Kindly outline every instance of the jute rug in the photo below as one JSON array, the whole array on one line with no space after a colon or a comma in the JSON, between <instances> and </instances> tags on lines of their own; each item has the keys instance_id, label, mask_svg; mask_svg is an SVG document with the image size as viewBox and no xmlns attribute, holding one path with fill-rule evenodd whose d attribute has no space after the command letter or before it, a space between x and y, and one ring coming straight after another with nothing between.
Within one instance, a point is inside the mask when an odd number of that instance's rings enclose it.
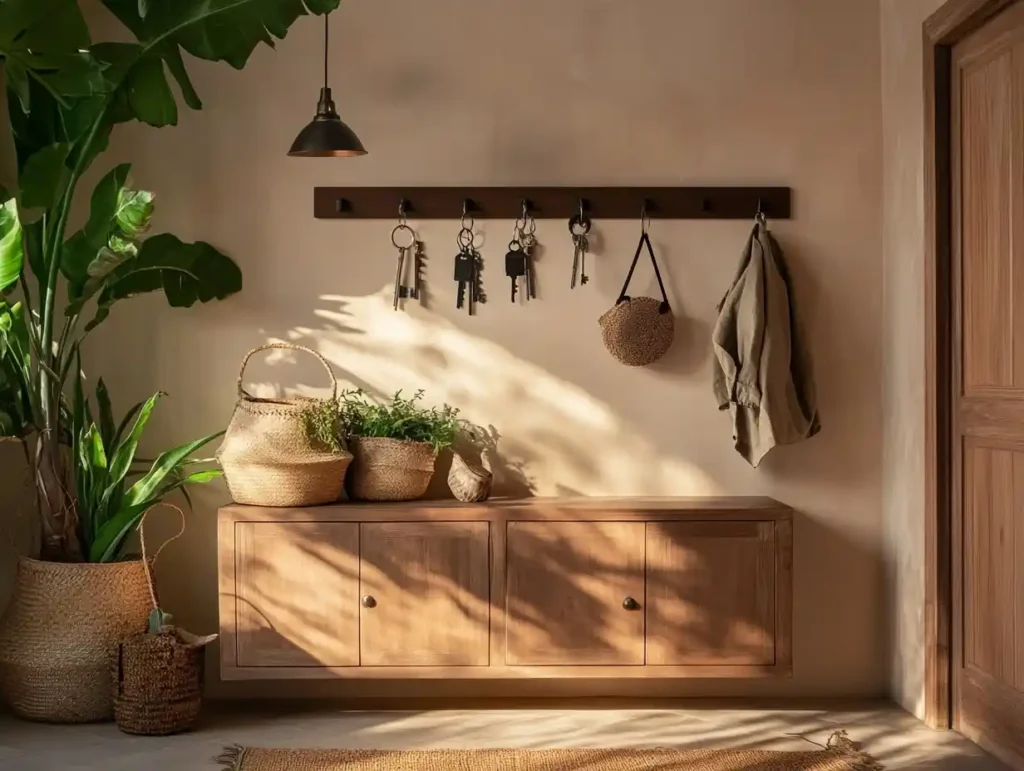
<instances>
[{"instance_id":1,"label":"jute rug","mask_svg":"<svg viewBox=\"0 0 1024 771\"><path fill-rule=\"evenodd\" d=\"M217 760L228 771L880 771L883 767L858 748L843 732L839 732L820 750L801 752L778 752L751 750L704 750L642 749L468 750L392 751L386 750L289 750L230 747Z\"/></svg>"}]
</instances>

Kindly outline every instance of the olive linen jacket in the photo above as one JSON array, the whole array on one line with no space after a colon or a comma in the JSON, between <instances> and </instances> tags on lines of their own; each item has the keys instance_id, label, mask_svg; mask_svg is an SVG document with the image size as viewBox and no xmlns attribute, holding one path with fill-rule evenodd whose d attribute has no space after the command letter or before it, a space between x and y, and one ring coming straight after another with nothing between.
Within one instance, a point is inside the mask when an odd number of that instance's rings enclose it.
<instances>
[{"instance_id":1,"label":"olive linen jacket","mask_svg":"<svg viewBox=\"0 0 1024 771\"><path fill-rule=\"evenodd\" d=\"M751 234L734 281L718 307L719 316L712 335L715 355L713 386L719 409L731 411L734 448L755 468L773 447L797 442L815 435L820 430L814 385L791 305L791 295L780 248L763 222L757 222Z\"/></svg>"}]
</instances>

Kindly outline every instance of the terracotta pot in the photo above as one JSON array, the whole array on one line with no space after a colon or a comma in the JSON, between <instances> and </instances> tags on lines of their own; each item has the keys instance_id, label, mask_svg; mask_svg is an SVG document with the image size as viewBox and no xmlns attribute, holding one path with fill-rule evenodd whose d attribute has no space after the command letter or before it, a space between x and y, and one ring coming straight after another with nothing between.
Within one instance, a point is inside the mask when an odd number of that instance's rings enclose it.
<instances>
[{"instance_id":1,"label":"terracotta pot","mask_svg":"<svg viewBox=\"0 0 1024 771\"><path fill-rule=\"evenodd\" d=\"M430 443L397 440L389 438L360 437L350 440L350 449L354 457L348 476L348 489L350 497L356 500L375 501L405 501L420 498L426 493L433 475L437 453Z\"/></svg>"},{"instance_id":2,"label":"terracotta pot","mask_svg":"<svg viewBox=\"0 0 1024 771\"><path fill-rule=\"evenodd\" d=\"M151 602L142 561L99 564L45 562L26 558L19 561L13 597L0 623L0 687L13 712L23 718L47 722L70 723L103 721L113 719L113 700L110 662L115 642L146 630Z\"/></svg>"}]
</instances>

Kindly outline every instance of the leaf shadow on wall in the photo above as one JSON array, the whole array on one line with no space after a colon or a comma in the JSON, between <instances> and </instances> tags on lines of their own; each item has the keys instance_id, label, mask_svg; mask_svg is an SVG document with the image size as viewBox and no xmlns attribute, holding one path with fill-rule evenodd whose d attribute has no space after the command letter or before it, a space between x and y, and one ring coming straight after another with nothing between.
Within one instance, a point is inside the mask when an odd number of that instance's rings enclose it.
<instances>
[{"instance_id":1,"label":"leaf shadow on wall","mask_svg":"<svg viewBox=\"0 0 1024 771\"><path fill-rule=\"evenodd\" d=\"M324 295L315 314L322 323L318 328L294 326L286 339L319 351L333 366L345 387L358 387L374 397L387 397L401 389L408 393L423 387L429 404L449 403L460 408L462 417L482 430L483 442L474 443L495 465L495 494L510 496L588 493L592 495L678 494L709 495L721 492L714 480L694 463L668 457L614 414L613 410L580 387L510 353L500 345L468 333L442 317L417 310L395 314L387 289L367 296ZM447 466L440 466L434 482L442 485ZM276 353L270 363L293 358L291 353ZM543 478L531 478L529 468L540 472ZM312 390L300 386L296 390L309 396Z\"/></svg>"}]
</instances>

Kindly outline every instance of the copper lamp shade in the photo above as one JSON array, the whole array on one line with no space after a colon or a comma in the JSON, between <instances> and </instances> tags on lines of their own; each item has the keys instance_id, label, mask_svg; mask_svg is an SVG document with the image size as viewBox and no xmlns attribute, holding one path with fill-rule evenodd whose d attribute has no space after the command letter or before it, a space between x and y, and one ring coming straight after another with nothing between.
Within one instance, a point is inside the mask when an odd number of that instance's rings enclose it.
<instances>
[{"instance_id":1,"label":"copper lamp shade","mask_svg":"<svg viewBox=\"0 0 1024 771\"><path fill-rule=\"evenodd\" d=\"M288 152L288 156L307 157L351 157L363 155L367 153L355 132L340 118L327 83L329 41L328 36L328 15L325 14L324 75L324 85L320 92L320 96L315 117L308 125L301 130Z\"/></svg>"}]
</instances>

